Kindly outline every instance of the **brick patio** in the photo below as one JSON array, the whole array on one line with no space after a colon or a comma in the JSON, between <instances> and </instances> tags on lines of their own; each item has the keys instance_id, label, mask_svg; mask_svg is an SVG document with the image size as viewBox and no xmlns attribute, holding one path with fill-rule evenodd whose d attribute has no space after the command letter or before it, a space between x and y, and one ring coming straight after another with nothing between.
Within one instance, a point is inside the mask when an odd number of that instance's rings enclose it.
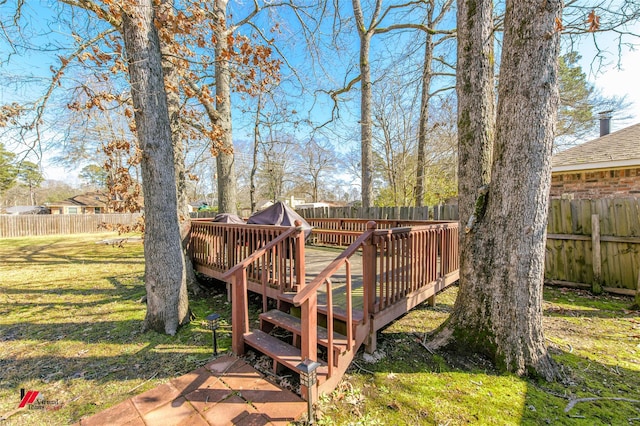
<instances>
[{"instance_id":1,"label":"brick patio","mask_svg":"<svg viewBox=\"0 0 640 426\"><path fill-rule=\"evenodd\" d=\"M164 426L181 425L286 425L300 417L306 411L307 403L298 396L268 381L255 369L236 357L227 355L217 359L203 367L139 395L133 397L117 405L90 417L81 419L79 426L110 425L160 425Z\"/></svg>"}]
</instances>

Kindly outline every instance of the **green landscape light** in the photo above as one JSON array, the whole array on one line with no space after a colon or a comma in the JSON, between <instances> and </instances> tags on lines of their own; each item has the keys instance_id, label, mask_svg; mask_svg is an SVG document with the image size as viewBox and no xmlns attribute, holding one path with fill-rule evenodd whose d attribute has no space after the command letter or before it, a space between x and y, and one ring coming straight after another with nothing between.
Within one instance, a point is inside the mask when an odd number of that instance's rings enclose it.
<instances>
[{"instance_id":1,"label":"green landscape light","mask_svg":"<svg viewBox=\"0 0 640 426\"><path fill-rule=\"evenodd\" d=\"M207 323L207 328L212 331L213 347L214 351L214 355L218 355L217 344L217 335L216 331L219 327L220 315L216 313L212 313L206 317Z\"/></svg>"}]
</instances>

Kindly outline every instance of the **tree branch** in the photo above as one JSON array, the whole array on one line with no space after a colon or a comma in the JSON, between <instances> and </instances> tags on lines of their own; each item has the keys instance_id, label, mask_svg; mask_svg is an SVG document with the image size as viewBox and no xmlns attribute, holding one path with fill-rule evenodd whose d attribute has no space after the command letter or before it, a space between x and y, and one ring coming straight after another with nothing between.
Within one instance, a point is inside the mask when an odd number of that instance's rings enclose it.
<instances>
[{"instance_id":1,"label":"tree branch","mask_svg":"<svg viewBox=\"0 0 640 426\"><path fill-rule=\"evenodd\" d=\"M70 6L78 7L91 12L95 14L98 18L107 22L115 28L119 30L121 29L122 22L114 16L109 12L103 9L95 3L89 0L60 0L61 2Z\"/></svg>"}]
</instances>

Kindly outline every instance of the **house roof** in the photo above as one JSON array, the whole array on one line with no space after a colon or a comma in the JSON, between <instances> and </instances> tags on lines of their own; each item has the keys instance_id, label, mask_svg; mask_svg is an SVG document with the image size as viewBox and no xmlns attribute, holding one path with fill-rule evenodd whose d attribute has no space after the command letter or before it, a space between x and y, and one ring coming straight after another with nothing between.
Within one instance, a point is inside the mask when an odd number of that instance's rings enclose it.
<instances>
[{"instance_id":1,"label":"house roof","mask_svg":"<svg viewBox=\"0 0 640 426\"><path fill-rule=\"evenodd\" d=\"M595 169L612 168L635 166L640 166L640 123L639 123L558 153L552 157L552 172L562 172Z\"/></svg>"},{"instance_id":2,"label":"house roof","mask_svg":"<svg viewBox=\"0 0 640 426\"><path fill-rule=\"evenodd\" d=\"M107 203L108 199L106 195L98 192L92 192L74 196L61 201L51 202L46 204L50 206L93 207L105 207Z\"/></svg>"}]
</instances>

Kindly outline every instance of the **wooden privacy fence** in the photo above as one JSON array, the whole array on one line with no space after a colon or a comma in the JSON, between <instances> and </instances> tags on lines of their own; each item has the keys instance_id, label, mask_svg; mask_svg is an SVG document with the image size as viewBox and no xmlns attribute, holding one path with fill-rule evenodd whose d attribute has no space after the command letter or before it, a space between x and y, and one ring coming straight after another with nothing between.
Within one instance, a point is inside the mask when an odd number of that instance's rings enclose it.
<instances>
[{"instance_id":1,"label":"wooden privacy fence","mask_svg":"<svg viewBox=\"0 0 640 426\"><path fill-rule=\"evenodd\" d=\"M125 225L134 224L142 214L137 213L129 214L98 214L76 215L0 215L0 238L15 237L72 234L106 232L101 224L123 224Z\"/></svg>"},{"instance_id":2,"label":"wooden privacy fence","mask_svg":"<svg viewBox=\"0 0 640 426\"><path fill-rule=\"evenodd\" d=\"M638 273L640 269L640 199L636 198L621 199L575 200L551 200L549 215L545 268L545 280L550 283L569 286L591 288L597 291L601 287L610 292L632 295L636 293L639 283Z\"/></svg>"}]
</instances>

